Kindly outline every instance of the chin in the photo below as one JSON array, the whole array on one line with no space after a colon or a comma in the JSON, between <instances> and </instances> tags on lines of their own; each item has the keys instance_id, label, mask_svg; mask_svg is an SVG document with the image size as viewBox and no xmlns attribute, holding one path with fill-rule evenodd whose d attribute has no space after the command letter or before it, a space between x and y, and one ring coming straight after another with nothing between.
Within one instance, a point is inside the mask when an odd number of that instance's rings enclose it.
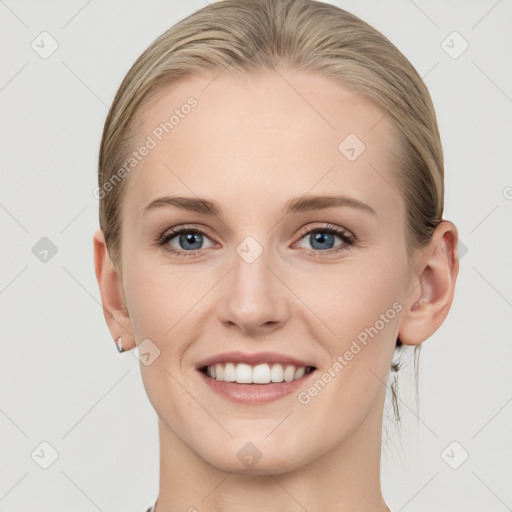
<instances>
[{"instance_id":1,"label":"chin","mask_svg":"<svg viewBox=\"0 0 512 512\"><path fill-rule=\"evenodd\" d=\"M249 441L232 440L228 444L213 450L208 448L198 453L201 458L210 465L222 471L239 475L277 475L287 473L296 469L307 463L308 459L304 453L299 459L296 454L300 452L300 446L291 446L284 448L277 443L273 444L267 441L266 446L261 446L265 443L253 443Z\"/></svg>"}]
</instances>

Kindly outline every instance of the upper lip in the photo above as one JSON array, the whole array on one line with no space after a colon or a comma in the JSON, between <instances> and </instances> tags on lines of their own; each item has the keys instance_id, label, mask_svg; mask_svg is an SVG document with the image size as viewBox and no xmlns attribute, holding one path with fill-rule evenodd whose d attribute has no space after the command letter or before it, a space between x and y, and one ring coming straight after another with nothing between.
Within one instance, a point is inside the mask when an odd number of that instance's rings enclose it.
<instances>
[{"instance_id":1,"label":"upper lip","mask_svg":"<svg viewBox=\"0 0 512 512\"><path fill-rule=\"evenodd\" d=\"M308 367L308 366L315 367L308 362L283 354L275 352L266 351L255 353L245 353L238 351L232 351L219 354L210 357L202 361L195 366L198 370L207 366L211 366L218 363L224 363L228 362L237 363L243 363L251 365L256 365L264 363L277 363Z\"/></svg>"}]
</instances>

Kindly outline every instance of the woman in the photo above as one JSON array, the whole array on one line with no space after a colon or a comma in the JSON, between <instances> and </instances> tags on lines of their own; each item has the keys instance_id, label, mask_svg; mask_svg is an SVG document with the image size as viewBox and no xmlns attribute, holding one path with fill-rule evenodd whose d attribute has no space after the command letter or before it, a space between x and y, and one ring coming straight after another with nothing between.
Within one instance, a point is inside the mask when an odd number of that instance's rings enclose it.
<instances>
[{"instance_id":1,"label":"woman","mask_svg":"<svg viewBox=\"0 0 512 512\"><path fill-rule=\"evenodd\" d=\"M399 369L392 357L405 346L417 348L441 326L451 306L458 269L457 228L443 217L444 179L442 148L431 96L412 65L384 36L358 18L334 6L309 0L226 0L198 10L163 34L139 57L121 84L105 123L99 162L100 227L94 238L96 272L108 327L121 352L137 347L145 390L159 417L160 489L157 501L148 511L338 511L390 511L381 493L380 468L382 417L389 371Z\"/></svg>"}]
</instances>

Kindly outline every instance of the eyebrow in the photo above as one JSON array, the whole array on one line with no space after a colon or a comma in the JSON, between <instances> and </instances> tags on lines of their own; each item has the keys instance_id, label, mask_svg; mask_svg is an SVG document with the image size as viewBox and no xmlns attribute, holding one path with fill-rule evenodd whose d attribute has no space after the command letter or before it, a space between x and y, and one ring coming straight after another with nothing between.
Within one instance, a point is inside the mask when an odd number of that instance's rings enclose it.
<instances>
[{"instance_id":1,"label":"eyebrow","mask_svg":"<svg viewBox=\"0 0 512 512\"><path fill-rule=\"evenodd\" d=\"M293 213L316 211L337 207L349 207L375 215L377 215L375 211L367 204L357 199L344 195L310 195L290 199L284 205L282 211L283 216ZM150 211L158 208L171 206L185 210L213 216L220 216L221 212L221 208L217 202L208 199L179 196L164 196L154 200L145 207L142 213L145 214Z\"/></svg>"}]
</instances>

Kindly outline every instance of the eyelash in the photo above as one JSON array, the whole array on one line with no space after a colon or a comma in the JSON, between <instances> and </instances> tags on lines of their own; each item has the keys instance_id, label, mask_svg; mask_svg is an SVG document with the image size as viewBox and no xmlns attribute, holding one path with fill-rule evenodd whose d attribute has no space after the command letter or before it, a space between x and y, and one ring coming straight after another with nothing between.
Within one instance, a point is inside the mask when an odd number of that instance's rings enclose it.
<instances>
[{"instance_id":1,"label":"eyelash","mask_svg":"<svg viewBox=\"0 0 512 512\"><path fill-rule=\"evenodd\" d=\"M343 245L336 248L327 249L322 251L310 249L305 249L306 252L316 257L321 257L321 254L331 254L349 250L356 244L357 238L346 230L334 226L329 224L329 225L311 228L302 232L300 236L299 241L306 236L315 233L328 233L336 235L342 239ZM172 228L161 235L157 238L157 246L165 246L169 241L182 233L187 233L200 234L210 238L207 232L199 228L185 225L178 228ZM165 248L166 251L179 256L191 257L196 256L201 249L190 251L180 251L173 248Z\"/></svg>"}]
</instances>

